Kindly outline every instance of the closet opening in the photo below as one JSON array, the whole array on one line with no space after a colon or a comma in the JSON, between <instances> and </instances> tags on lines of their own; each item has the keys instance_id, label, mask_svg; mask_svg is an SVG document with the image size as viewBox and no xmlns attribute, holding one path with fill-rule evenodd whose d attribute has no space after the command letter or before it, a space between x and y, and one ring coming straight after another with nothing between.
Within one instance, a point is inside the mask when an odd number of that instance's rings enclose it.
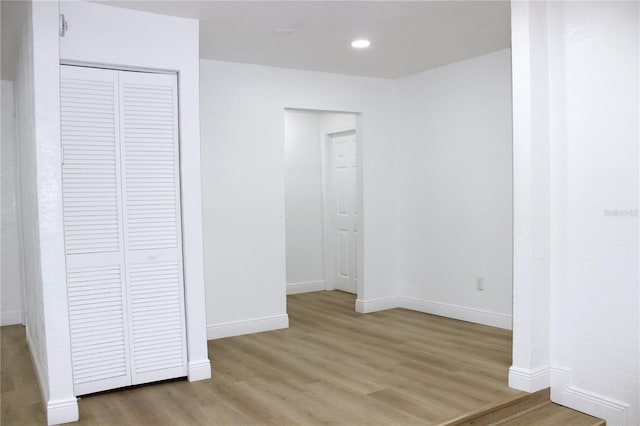
<instances>
[{"instance_id":1,"label":"closet opening","mask_svg":"<svg viewBox=\"0 0 640 426\"><path fill-rule=\"evenodd\" d=\"M68 65L62 65L60 76L63 211L67 290L74 389L76 396L188 375L183 269L179 147L177 75Z\"/></svg>"}]
</instances>

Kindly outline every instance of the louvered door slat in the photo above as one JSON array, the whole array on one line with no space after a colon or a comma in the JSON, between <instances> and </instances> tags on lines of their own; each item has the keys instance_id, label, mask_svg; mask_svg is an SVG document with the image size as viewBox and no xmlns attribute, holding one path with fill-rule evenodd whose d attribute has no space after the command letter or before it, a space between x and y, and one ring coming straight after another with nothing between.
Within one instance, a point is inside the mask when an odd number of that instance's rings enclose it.
<instances>
[{"instance_id":1,"label":"louvered door slat","mask_svg":"<svg viewBox=\"0 0 640 426\"><path fill-rule=\"evenodd\" d=\"M79 73L77 68L63 67L63 74L61 80L61 128L63 152L63 179L66 249L67 255L80 254L91 252L120 251L120 232L116 229L103 229L98 217L115 219L119 217L118 192L118 171L116 163L117 125L117 87L112 71L97 70L95 80L86 79ZM103 199L96 205L93 189L98 186L112 197ZM102 111L110 111L110 115L102 116L100 124L92 122L98 109ZM77 143L69 143L68 135L84 133ZM93 168L97 164L105 165L105 168ZM98 240L94 237L99 233L104 239ZM83 144L90 144L92 149L87 149ZM100 81L96 79L108 79L111 81Z\"/></svg>"},{"instance_id":2,"label":"louvered door slat","mask_svg":"<svg viewBox=\"0 0 640 426\"><path fill-rule=\"evenodd\" d=\"M186 375L186 338L185 333L180 222L179 165L176 77L168 75L143 76L139 73L121 72L120 77L120 113L122 141L122 165L125 241L127 256L127 274L131 340L132 380L134 384Z\"/></svg>"},{"instance_id":3,"label":"louvered door slat","mask_svg":"<svg viewBox=\"0 0 640 426\"><path fill-rule=\"evenodd\" d=\"M125 386L130 382L127 354L127 332L125 328L125 315L120 265L116 265L113 269L96 268L69 270L68 275L69 310L74 382L76 394L90 393L114 387ZM92 321L87 321L86 311L99 312L100 316ZM107 281L103 278L105 273L113 278Z\"/></svg>"},{"instance_id":4,"label":"louvered door slat","mask_svg":"<svg viewBox=\"0 0 640 426\"><path fill-rule=\"evenodd\" d=\"M131 381L129 355L128 313L126 306L124 256L121 211L121 190L119 160L119 106L117 76L113 71L61 66L61 136L63 155L63 206L71 348L75 393L79 395L129 385Z\"/></svg>"}]
</instances>

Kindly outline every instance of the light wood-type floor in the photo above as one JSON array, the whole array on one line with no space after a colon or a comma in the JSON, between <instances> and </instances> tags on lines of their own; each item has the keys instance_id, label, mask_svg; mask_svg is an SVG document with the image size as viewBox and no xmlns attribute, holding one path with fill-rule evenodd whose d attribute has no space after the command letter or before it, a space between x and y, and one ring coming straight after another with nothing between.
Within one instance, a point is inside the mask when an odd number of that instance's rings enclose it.
<instances>
[{"instance_id":1,"label":"light wood-type floor","mask_svg":"<svg viewBox=\"0 0 640 426\"><path fill-rule=\"evenodd\" d=\"M191 383L181 380L84 397L79 401L81 425L259 425L263 424L416 425L437 424L521 393L507 387L507 373L511 360L511 333L504 330L398 309L363 315L354 312L354 296L339 292L321 292L288 296L289 329L210 341L209 350L214 379ZM2 425L45 425L44 411L21 326L2 327L1 395Z\"/></svg>"}]
</instances>

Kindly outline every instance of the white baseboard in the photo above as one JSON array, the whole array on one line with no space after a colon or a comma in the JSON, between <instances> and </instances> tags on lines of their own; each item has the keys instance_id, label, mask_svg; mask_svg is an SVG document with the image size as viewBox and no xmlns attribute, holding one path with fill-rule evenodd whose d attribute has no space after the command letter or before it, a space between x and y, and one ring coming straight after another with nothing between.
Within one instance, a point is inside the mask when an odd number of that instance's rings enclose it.
<instances>
[{"instance_id":1,"label":"white baseboard","mask_svg":"<svg viewBox=\"0 0 640 426\"><path fill-rule=\"evenodd\" d=\"M191 382L202 380L210 379L212 375L211 372L211 367L209 359L202 360L188 361L188 380Z\"/></svg>"},{"instance_id":2,"label":"white baseboard","mask_svg":"<svg viewBox=\"0 0 640 426\"><path fill-rule=\"evenodd\" d=\"M512 328L512 316L493 312L443 303L424 300L411 297L397 296L372 299L356 299L356 311L360 313L367 313L396 308L402 308L435 315L491 326L511 330Z\"/></svg>"},{"instance_id":3,"label":"white baseboard","mask_svg":"<svg viewBox=\"0 0 640 426\"><path fill-rule=\"evenodd\" d=\"M318 281L303 282L293 283L287 283L286 289L287 289L286 293L289 295L303 293L321 291L325 291L325 283L323 279Z\"/></svg>"},{"instance_id":4,"label":"white baseboard","mask_svg":"<svg viewBox=\"0 0 640 426\"><path fill-rule=\"evenodd\" d=\"M531 393L550 387L550 367L548 366L539 367L532 370L521 368L512 365L509 369L508 383L509 387Z\"/></svg>"},{"instance_id":5,"label":"white baseboard","mask_svg":"<svg viewBox=\"0 0 640 426\"><path fill-rule=\"evenodd\" d=\"M400 307L399 304L399 298L395 296L390 297L371 299L356 299L356 312L363 313L368 313L385 310L392 309Z\"/></svg>"},{"instance_id":6,"label":"white baseboard","mask_svg":"<svg viewBox=\"0 0 640 426\"><path fill-rule=\"evenodd\" d=\"M70 398L70 399L50 401L47 402L47 425L56 425L66 423L75 422L79 420L79 411L77 398Z\"/></svg>"},{"instance_id":7,"label":"white baseboard","mask_svg":"<svg viewBox=\"0 0 640 426\"><path fill-rule=\"evenodd\" d=\"M500 328L512 330L512 319L511 315L503 314L438 302L429 301L410 297L399 297L399 307L416 311L471 322Z\"/></svg>"},{"instance_id":8,"label":"white baseboard","mask_svg":"<svg viewBox=\"0 0 640 426\"><path fill-rule=\"evenodd\" d=\"M275 316L258 318L247 320L223 323L207 325L207 339L209 340L242 335L287 328L289 327L289 323L288 314Z\"/></svg>"},{"instance_id":9,"label":"white baseboard","mask_svg":"<svg viewBox=\"0 0 640 426\"><path fill-rule=\"evenodd\" d=\"M556 403L606 420L608 425L619 426L627 426L636 425L638 419L629 419L629 411L630 404L580 388L571 384L571 371L567 368L552 367L551 370L551 400Z\"/></svg>"},{"instance_id":10,"label":"white baseboard","mask_svg":"<svg viewBox=\"0 0 640 426\"><path fill-rule=\"evenodd\" d=\"M2 312L0 315L0 326L6 326L11 325L22 324L23 320L23 315L21 311L15 311L11 312Z\"/></svg>"},{"instance_id":11,"label":"white baseboard","mask_svg":"<svg viewBox=\"0 0 640 426\"><path fill-rule=\"evenodd\" d=\"M44 372L43 367L34 353L34 346L29 327L26 327L26 338L27 344L36 376L40 389L43 401L46 401L46 408L47 425L54 425L79 421L79 410L77 398L76 397L60 400L49 400L49 394L48 389L44 384Z\"/></svg>"}]
</instances>

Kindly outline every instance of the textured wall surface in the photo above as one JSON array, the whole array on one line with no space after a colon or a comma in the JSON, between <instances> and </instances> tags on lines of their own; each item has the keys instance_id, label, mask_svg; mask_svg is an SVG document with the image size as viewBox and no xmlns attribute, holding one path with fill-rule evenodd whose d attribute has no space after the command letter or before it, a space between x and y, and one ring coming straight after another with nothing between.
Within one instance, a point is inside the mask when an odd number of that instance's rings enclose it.
<instances>
[{"instance_id":1,"label":"textured wall surface","mask_svg":"<svg viewBox=\"0 0 640 426\"><path fill-rule=\"evenodd\" d=\"M17 157L17 144L15 130L14 90L13 82L2 80L0 89L1 101L2 138L1 154L0 154L2 174L1 181L1 213L2 227L0 279L0 326L22 323L23 312L22 301L23 285L22 236L18 190L19 176Z\"/></svg>"}]
</instances>

